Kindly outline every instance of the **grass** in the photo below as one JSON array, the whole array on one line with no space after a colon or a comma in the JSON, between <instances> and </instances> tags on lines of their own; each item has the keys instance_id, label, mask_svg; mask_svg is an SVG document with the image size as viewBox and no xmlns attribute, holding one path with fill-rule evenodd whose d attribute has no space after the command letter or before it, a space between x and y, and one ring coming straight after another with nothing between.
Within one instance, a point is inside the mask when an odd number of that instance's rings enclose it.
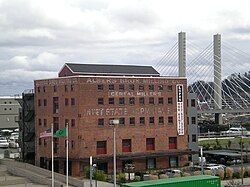
<instances>
[{"instance_id":1,"label":"grass","mask_svg":"<svg viewBox=\"0 0 250 187\"><path fill-rule=\"evenodd\" d=\"M240 139L242 138L238 137L237 138L223 139L217 139L220 145L223 146L227 146L230 139L231 143L232 144L238 144L240 143ZM211 145L215 145L217 144L216 139L211 139L207 140L207 139L205 140L199 140L198 144L200 145L198 146L204 146L208 144ZM250 143L250 138L246 137L248 138L243 138L243 143Z\"/></svg>"}]
</instances>

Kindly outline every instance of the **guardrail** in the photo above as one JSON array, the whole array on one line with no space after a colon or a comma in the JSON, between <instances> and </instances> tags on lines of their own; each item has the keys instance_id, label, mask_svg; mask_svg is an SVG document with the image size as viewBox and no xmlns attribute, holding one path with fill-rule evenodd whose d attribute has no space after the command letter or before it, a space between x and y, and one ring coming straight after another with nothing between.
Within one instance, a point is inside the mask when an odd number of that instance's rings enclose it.
<instances>
[{"instance_id":1,"label":"guardrail","mask_svg":"<svg viewBox=\"0 0 250 187\"><path fill-rule=\"evenodd\" d=\"M200 133L198 134L198 138L212 138L227 137L232 137L241 136L241 134L229 134L225 132L227 131L223 131L221 132L216 132ZM250 134L248 133L242 136L248 136L246 137L250 136Z\"/></svg>"}]
</instances>

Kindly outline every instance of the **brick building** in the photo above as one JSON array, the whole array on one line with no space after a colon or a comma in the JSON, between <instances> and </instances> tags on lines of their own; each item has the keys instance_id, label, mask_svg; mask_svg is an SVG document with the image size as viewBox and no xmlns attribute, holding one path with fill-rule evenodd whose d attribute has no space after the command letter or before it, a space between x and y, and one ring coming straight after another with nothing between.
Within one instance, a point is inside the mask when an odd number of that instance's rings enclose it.
<instances>
[{"instance_id":1,"label":"brick building","mask_svg":"<svg viewBox=\"0 0 250 187\"><path fill-rule=\"evenodd\" d=\"M116 126L117 160L117 172L122 171L126 163L133 163L138 171L156 168L164 168L181 166L187 163L190 152L188 148L187 109L187 85L185 78L173 77L161 77L158 72L151 67L147 66L93 65L66 64L60 71L59 78L39 80L35 80L36 141L36 165L51 169L51 139L39 139L39 133L46 130L54 123L54 131L69 124L69 173L74 176L79 176L83 174L84 168L89 161L91 155L99 168L111 174L113 170L112 157L113 159L113 127L109 125L110 120L115 119L119 119L119 125ZM55 139L55 171L65 174L65 138Z\"/></svg>"}]
</instances>

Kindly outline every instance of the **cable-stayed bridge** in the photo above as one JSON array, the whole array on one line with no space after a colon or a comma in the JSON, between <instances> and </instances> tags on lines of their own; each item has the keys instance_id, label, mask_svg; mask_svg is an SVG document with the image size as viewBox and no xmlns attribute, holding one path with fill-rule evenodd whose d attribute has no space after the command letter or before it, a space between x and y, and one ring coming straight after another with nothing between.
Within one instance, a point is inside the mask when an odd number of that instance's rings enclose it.
<instances>
[{"instance_id":1,"label":"cable-stayed bridge","mask_svg":"<svg viewBox=\"0 0 250 187\"><path fill-rule=\"evenodd\" d=\"M221 40L221 35L219 34L214 35L213 40L210 44L203 48L198 46L191 41L186 39L186 34L182 31L178 36L178 40L169 51L167 51L157 64L154 66L162 75L171 76L186 76L188 81L188 89L189 93L196 93L198 100L198 113L214 113L215 115L216 122L221 124L222 122L221 113L250 113L250 55Z\"/></svg>"}]
</instances>

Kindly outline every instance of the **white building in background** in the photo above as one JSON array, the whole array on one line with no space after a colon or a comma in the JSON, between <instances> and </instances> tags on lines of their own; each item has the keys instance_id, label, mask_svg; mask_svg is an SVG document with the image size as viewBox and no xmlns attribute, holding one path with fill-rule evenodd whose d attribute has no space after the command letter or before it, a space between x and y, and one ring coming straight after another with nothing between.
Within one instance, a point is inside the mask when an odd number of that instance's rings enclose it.
<instances>
[{"instance_id":1,"label":"white building in background","mask_svg":"<svg viewBox=\"0 0 250 187\"><path fill-rule=\"evenodd\" d=\"M18 128L19 126L18 122L19 118L19 112L21 108L20 103L19 105L18 99L22 99L21 98L19 95L18 97L14 96L0 96L0 129L11 129Z\"/></svg>"}]
</instances>

